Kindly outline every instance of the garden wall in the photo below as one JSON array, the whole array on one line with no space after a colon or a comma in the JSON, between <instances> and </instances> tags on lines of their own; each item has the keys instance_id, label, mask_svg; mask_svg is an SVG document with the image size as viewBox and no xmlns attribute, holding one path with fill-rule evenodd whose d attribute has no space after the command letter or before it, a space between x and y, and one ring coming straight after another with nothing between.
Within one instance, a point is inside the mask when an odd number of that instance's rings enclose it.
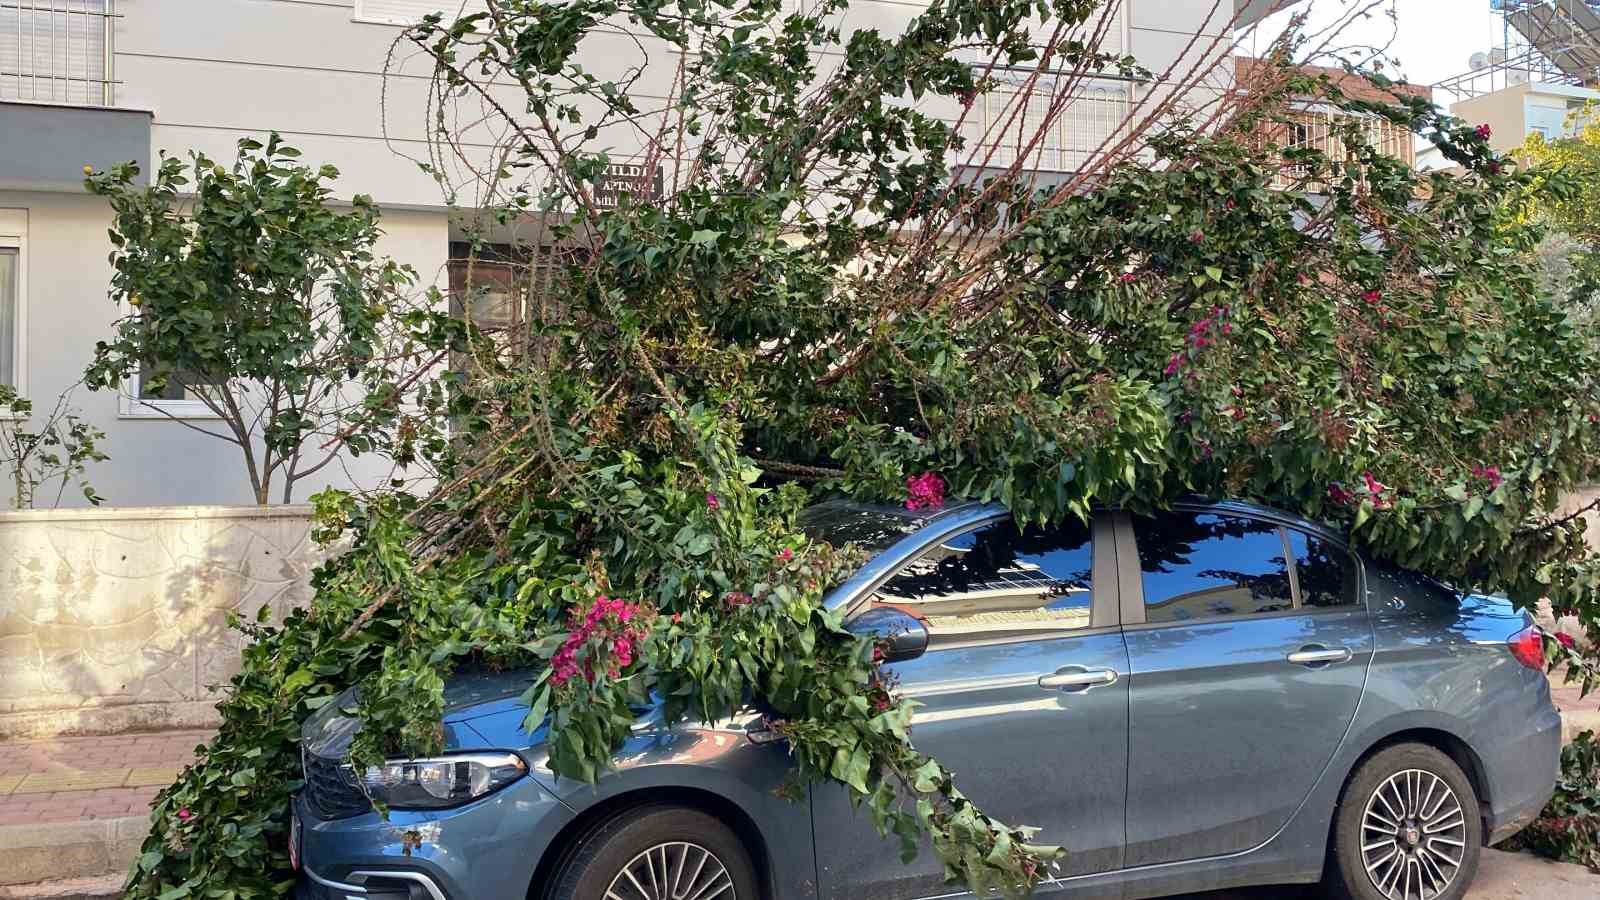
<instances>
[{"instance_id":1,"label":"garden wall","mask_svg":"<svg viewBox=\"0 0 1600 900\"><path fill-rule=\"evenodd\" d=\"M224 622L229 609L251 617L265 604L277 615L309 600L308 574L323 554L309 538L310 508L306 506L133 508L0 512L0 739L210 725L216 722L212 685L223 683L235 672L240 640Z\"/></svg>"}]
</instances>

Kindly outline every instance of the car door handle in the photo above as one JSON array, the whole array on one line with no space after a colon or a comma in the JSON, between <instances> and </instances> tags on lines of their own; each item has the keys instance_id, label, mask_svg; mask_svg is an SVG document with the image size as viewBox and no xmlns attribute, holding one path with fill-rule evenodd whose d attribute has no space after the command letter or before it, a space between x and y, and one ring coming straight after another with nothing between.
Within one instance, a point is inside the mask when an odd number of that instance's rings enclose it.
<instances>
[{"instance_id":1,"label":"car door handle","mask_svg":"<svg viewBox=\"0 0 1600 900\"><path fill-rule=\"evenodd\" d=\"M1286 655L1286 660L1294 665L1313 666L1324 665L1348 661L1353 655L1350 649L1343 647L1328 648L1317 645L1311 645Z\"/></svg>"},{"instance_id":2,"label":"car door handle","mask_svg":"<svg viewBox=\"0 0 1600 900\"><path fill-rule=\"evenodd\" d=\"M1079 666L1067 666L1051 674L1039 676L1038 686L1043 689L1065 691L1084 690L1115 683L1120 676L1116 670L1108 668L1087 668Z\"/></svg>"}]
</instances>

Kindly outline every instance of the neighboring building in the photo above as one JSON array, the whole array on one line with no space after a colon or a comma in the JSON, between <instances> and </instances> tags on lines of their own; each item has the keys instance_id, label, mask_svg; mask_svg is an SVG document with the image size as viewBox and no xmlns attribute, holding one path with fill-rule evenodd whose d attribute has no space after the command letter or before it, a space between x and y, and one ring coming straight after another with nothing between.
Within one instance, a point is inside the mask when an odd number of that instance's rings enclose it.
<instances>
[{"instance_id":1,"label":"neighboring building","mask_svg":"<svg viewBox=\"0 0 1600 900\"><path fill-rule=\"evenodd\" d=\"M0 0L0 378L46 406L78 381L96 340L105 339L119 313L107 298L109 210L82 190L82 168L136 159L146 171L161 149L180 156L192 148L231 161L237 138L276 129L311 162L337 165L339 196L369 193L385 211L383 252L415 267L429 283L449 288L452 245L463 246L436 184L414 161L426 157L427 63L401 48L398 71L385 81L383 72L400 27L435 8L459 9L462 0ZM141 398L136 384L122 397L76 389L73 403L104 432L111 459L88 473L98 492L115 505L249 503L251 496L235 448L184 426L205 423L198 402L179 398ZM1225 32L1235 10L1215 12L1212 0L1124 0L1110 31L1112 42L1158 73L1179 61L1193 35ZM1079 97L1031 168L1069 173L1124 122L1137 99L1165 87L1103 78ZM896 31L921 9L916 2L855 0L849 24ZM375 459L324 470L323 483L371 482L388 470ZM1275 4L1235 0L1236 8L1256 17ZM614 61L596 57L596 70ZM303 485L302 498L320 485Z\"/></svg>"},{"instance_id":2,"label":"neighboring building","mask_svg":"<svg viewBox=\"0 0 1600 900\"><path fill-rule=\"evenodd\" d=\"M1340 159L1344 152L1344 139L1350 124L1359 124L1364 142L1385 154L1398 158L1411 168L1419 165L1414 134L1407 128L1376 116L1354 114L1337 108L1321 97L1307 96L1294 101L1285 121L1275 121L1263 125L1258 138L1286 149L1309 148L1318 150L1331 159ZM1308 65L1297 68L1306 75L1327 77L1333 87L1347 98L1378 103L1393 103L1403 98L1419 98L1432 102L1433 90L1426 86L1399 84L1382 89L1365 79L1340 69ZM1234 64L1239 82L1249 84L1254 68L1267 64L1257 58L1239 57ZM1278 186L1298 184L1303 174L1287 163L1276 178Z\"/></svg>"},{"instance_id":3,"label":"neighboring building","mask_svg":"<svg viewBox=\"0 0 1600 900\"><path fill-rule=\"evenodd\" d=\"M1436 83L1435 89L1449 103L1451 113L1473 125L1486 124L1491 128L1490 146L1501 154L1519 147L1530 135L1537 134L1548 140L1572 135L1574 123L1586 108L1600 99L1600 0L1491 0L1491 7L1502 19L1500 45L1472 55L1466 72Z\"/></svg>"},{"instance_id":4,"label":"neighboring building","mask_svg":"<svg viewBox=\"0 0 1600 900\"><path fill-rule=\"evenodd\" d=\"M1600 90L1581 85L1530 81L1455 102L1450 107L1451 113L1472 124L1488 124L1491 128L1490 146L1497 152L1506 153L1522 145L1529 135L1538 134L1547 140L1571 136L1574 123L1590 104L1600 103Z\"/></svg>"}]
</instances>

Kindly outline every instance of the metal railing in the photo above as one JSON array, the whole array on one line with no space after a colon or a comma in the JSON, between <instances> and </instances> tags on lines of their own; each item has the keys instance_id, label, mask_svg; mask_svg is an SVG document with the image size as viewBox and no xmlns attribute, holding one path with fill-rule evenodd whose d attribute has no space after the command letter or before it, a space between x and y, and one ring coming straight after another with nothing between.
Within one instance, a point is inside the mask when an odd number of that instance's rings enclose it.
<instances>
[{"instance_id":1,"label":"metal railing","mask_svg":"<svg viewBox=\"0 0 1600 900\"><path fill-rule=\"evenodd\" d=\"M115 104L114 47L115 0L0 0L0 100L22 101L87 106L111 106Z\"/></svg>"}]
</instances>

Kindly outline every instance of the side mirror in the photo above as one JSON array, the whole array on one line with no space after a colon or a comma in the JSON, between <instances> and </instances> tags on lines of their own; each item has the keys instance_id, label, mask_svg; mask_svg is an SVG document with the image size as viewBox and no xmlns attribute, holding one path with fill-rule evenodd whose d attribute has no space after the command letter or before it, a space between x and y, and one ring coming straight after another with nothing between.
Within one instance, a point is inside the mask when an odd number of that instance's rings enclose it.
<instances>
[{"instance_id":1,"label":"side mirror","mask_svg":"<svg viewBox=\"0 0 1600 900\"><path fill-rule=\"evenodd\" d=\"M846 628L854 634L865 636L885 643L885 662L896 662L914 659L921 656L929 645L930 637L925 625L917 618L901 610L885 607L867 610L846 624Z\"/></svg>"}]
</instances>

